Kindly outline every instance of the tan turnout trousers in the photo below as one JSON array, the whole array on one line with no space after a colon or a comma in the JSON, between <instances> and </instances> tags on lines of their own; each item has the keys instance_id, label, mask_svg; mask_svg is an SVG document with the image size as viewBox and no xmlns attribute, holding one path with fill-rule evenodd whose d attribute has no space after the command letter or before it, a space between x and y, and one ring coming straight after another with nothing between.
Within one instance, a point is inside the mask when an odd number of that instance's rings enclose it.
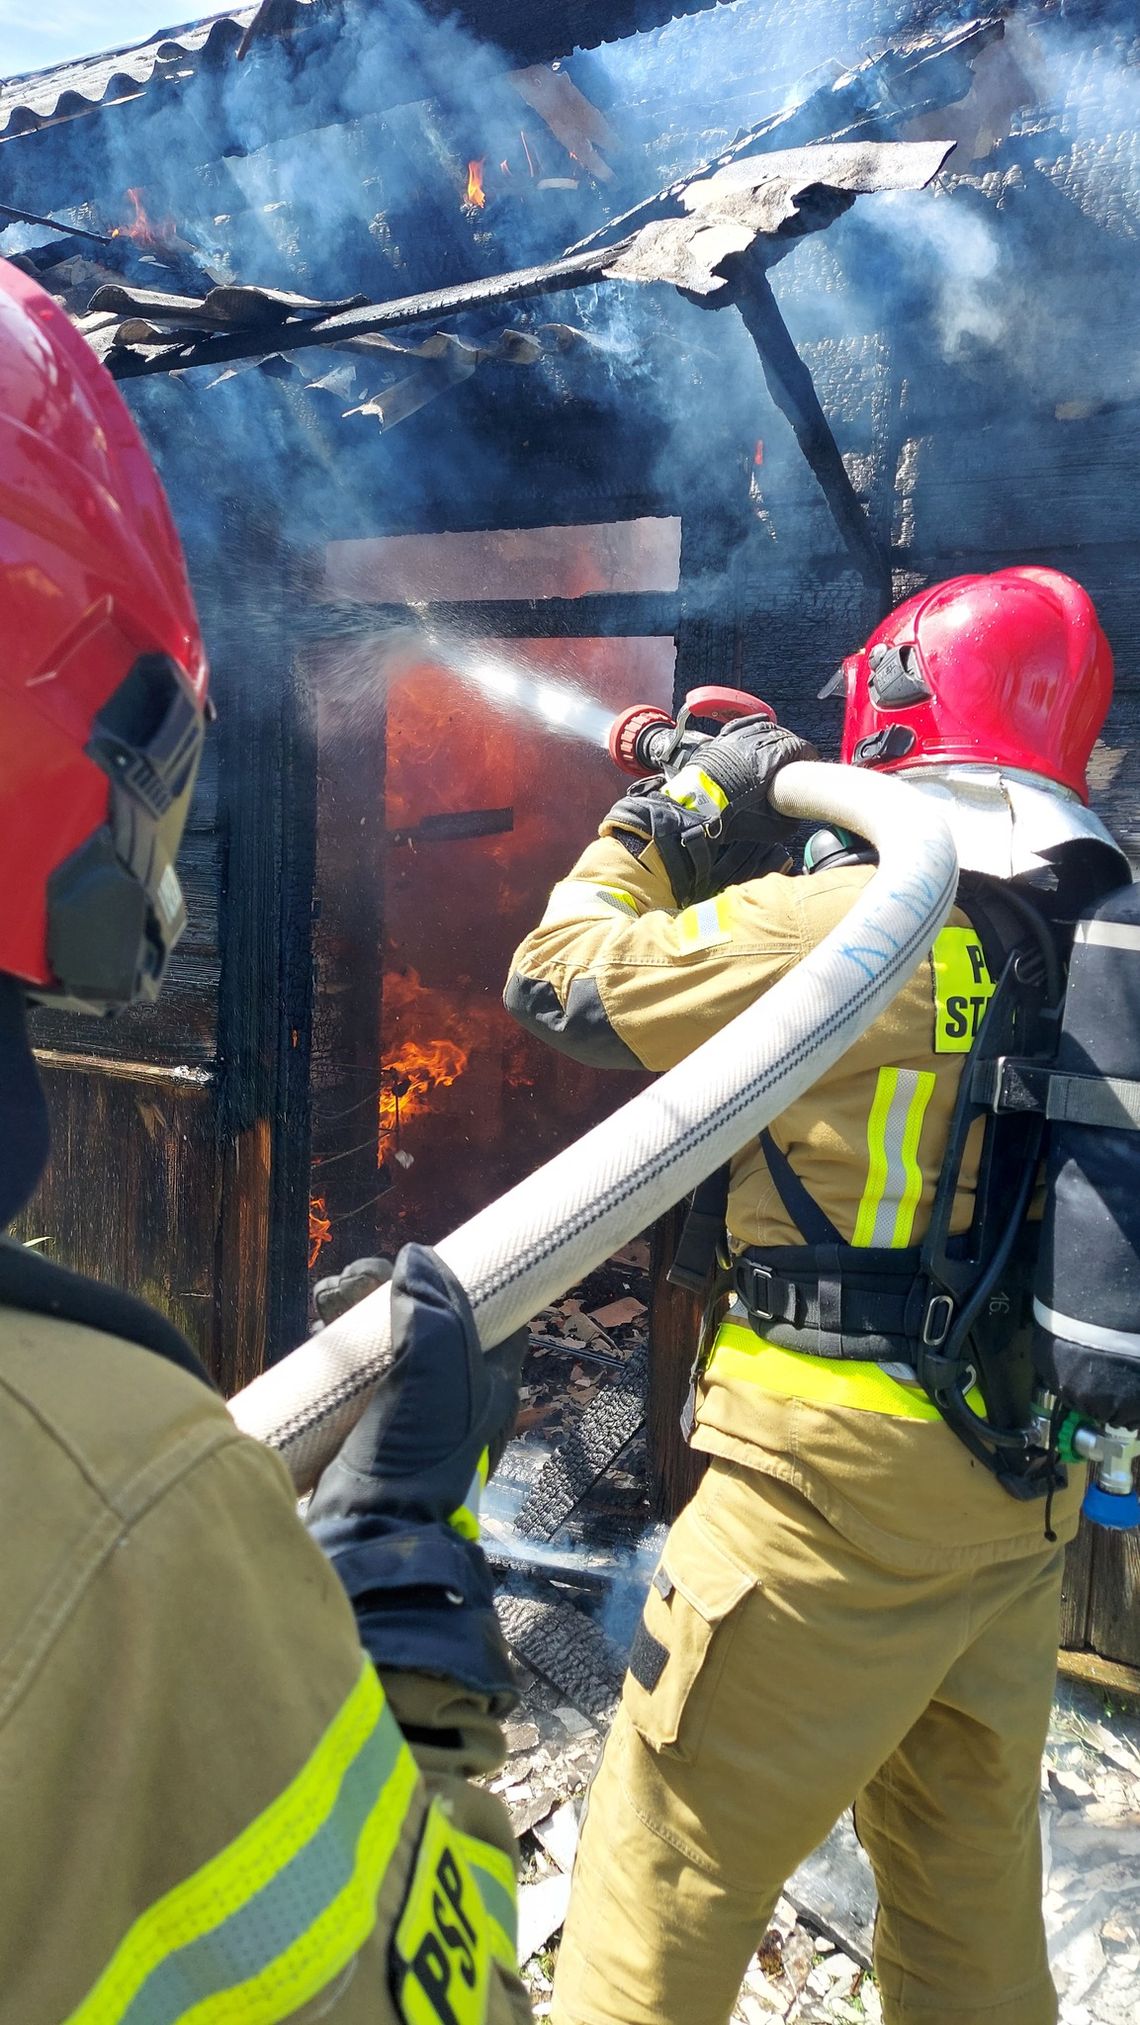
<instances>
[{"instance_id":1,"label":"tan turnout trousers","mask_svg":"<svg viewBox=\"0 0 1140 2025\"><path fill-rule=\"evenodd\" d=\"M729 2018L749 1958L759 1943L785 1879L854 1801L857 1829L873 1865L880 1903L874 1960L889 2025L1053 2025L1058 2012L1044 1952L1037 1791L1054 1671L1062 1548L918 1573L846 1541L805 1497L778 1480L716 1457L695 1499L674 1527L645 1610L643 1638L665 1649L640 1670L652 1688L627 1675L621 1707L590 1797L555 1987L551 2025L714 2025Z\"/></svg>"}]
</instances>

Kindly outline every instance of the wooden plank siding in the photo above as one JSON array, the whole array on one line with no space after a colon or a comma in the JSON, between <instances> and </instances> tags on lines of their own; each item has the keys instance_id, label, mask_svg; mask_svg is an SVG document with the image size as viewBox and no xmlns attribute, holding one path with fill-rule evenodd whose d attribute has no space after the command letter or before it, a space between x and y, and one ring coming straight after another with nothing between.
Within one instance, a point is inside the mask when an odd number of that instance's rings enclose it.
<instances>
[{"instance_id":1,"label":"wooden plank siding","mask_svg":"<svg viewBox=\"0 0 1140 2025\"><path fill-rule=\"evenodd\" d=\"M215 1146L213 1089L210 1083L103 1071L102 1064L78 1057L72 1067L58 1057L42 1071L51 1116L52 1152L46 1174L31 1204L13 1226L13 1236L41 1243L46 1256L107 1283L118 1285L154 1304L183 1331L208 1367L218 1371L215 1259L220 1179Z\"/></svg>"}]
</instances>

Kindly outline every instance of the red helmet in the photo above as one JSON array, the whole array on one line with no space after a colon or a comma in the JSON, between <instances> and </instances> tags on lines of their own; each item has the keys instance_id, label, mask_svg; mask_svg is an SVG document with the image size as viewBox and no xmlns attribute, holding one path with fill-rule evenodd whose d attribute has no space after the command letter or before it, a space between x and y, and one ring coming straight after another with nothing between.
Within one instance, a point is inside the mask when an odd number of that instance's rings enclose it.
<instances>
[{"instance_id":1,"label":"red helmet","mask_svg":"<svg viewBox=\"0 0 1140 2025\"><path fill-rule=\"evenodd\" d=\"M62 309L30 279L0 260L0 969L26 982L34 995L101 1012L157 995L169 952L186 924L174 865L201 751L208 671L183 557L161 484L120 395Z\"/></svg>"},{"instance_id":2,"label":"red helmet","mask_svg":"<svg viewBox=\"0 0 1140 2025\"><path fill-rule=\"evenodd\" d=\"M956 578L927 589L898 607L843 664L846 706L841 757L844 762L890 770L949 763L992 764L1025 770L1065 785L1087 802L1086 765L1111 701L1114 659L1088 594L1072 578L1048 568L1012 567L987 575Z\"/></svg>"}]
</instances>

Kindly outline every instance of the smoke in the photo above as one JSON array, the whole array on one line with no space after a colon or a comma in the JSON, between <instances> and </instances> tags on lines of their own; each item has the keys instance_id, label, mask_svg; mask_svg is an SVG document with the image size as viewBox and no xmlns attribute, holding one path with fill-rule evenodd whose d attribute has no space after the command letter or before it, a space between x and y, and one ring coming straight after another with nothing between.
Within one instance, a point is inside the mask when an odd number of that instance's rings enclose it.
<instances>
[{"instance_id":1,"label":"smoke","mask_svg":"<svg viewBox=\"0 0 1140 2025\"><path fill-rule=\"evenodd\" d=\"M519 77L455 18L425 17L414 0L381 8L315 9L301 44L267 39L240 65L225 57L170 94L153 90L134 108L62 122L53 140L56 183L11 193L39 209L83 205L92 225L121 216L126 189L141 186L154 214L171 214L211 275L319 296L388 298L547 259L728 147L741 130L812 98L908 35L944 33L971 10L914 0L738 0ZM622 514L633 490L689 517L683 598L692 622L715 629L731 606L756 608L761 665L737 669L744 683L799 695L863 629L866 601L857 576L836 577L843 548L735 311L694 306L669 290L608 285L468 316L446 327L486 345L506 326L538 335L546 356L533 368L487 365L458 385L424 371L405 421L390 430L354 411L393 377L382 361L338 353L131 385L126 391L163 466L211 626L224 631L244 584L259 584L239 623L269 642L297 625L310 560L328 538L398 529L513 525L572 483L598 500L588 518ZM1021 0L944 107L884 128L893 137L954 137L958 148L934 189L860 201L825 233L803 241L774 270L774 289L877 530L929 555L1013 544L1060 554L1089 536L1008 513L1009 473L1024 467L1037 491L1063 475L1073 446L1042 431L1041 418L1086 416L1136 398L1140 361L1135 245L1140 215L1140 80L1135 22L1126 0ZM970 443L968 512L957 539L929 514L936 434ZM376 658L345 642L344 672L374 682ZM470 162L483 163L485 207L465 201ZM857 80L835 104L853 118L873 87ZM586 334L585 346L555 339L554 322Z\"/></svg>"}]
</instances>

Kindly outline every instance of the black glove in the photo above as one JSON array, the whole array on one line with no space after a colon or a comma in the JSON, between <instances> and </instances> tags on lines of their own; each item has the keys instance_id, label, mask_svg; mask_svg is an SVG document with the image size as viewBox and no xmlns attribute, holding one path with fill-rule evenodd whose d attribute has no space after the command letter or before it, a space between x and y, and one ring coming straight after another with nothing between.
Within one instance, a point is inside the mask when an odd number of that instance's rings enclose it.
<instances>
[{"instance_id":1,"label":"black glove","mask_svg":"<svg viewBox=\"0 0 1140 2025\"><path fill-rule=\"evenodd\" d=\"M600 832L617 837L639 858L650 841L656 842L678 905L685 907L742 880L785 869L790 862L785 843L795 829L795 821L778 815L768 804L768 790L777 771L791 761L818 759L814 746L760 716L736 720L701 748L675 776L640 782L613 807Z\"/></svg>"},{"instance_id":2,"label":"black glove","mask_svg":"<svg viewBox=\"0 0 1140 2025\"><path fill-rule=\"evenodd\" d=\"M392 1339L396 1354L361 1419L321 1478L307 1513L307 1526L333 1563L355 1608L363 1646L382 1668L434 1673L511 1705L514 1699L511 1669L494 1610L492 1576L478 1543L477 1493L501 1457L514 1420L526 1331L521 1331L487 1355L481 1351L466 1295L442 1260L427 1248L409 1244L399 1253L392 1279Z\"/></svg>"}]
</instances>

